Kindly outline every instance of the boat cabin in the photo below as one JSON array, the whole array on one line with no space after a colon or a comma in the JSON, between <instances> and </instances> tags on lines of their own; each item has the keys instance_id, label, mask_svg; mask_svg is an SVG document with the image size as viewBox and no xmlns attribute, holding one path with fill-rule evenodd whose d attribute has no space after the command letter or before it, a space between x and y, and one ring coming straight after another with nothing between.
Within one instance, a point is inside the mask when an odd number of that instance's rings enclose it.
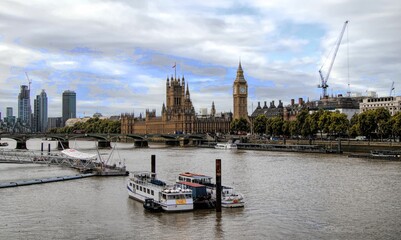
<instances>
[{"instance_id":1,"label":"boat cabin","mask_svg":"<svg viewBox=\"0 0 401 240\"><path fill-rule=\"evenodd\" d=\"M178 182L187 182L200 184L207 185L211 185L212 183L212 177L201 174L192 173L188 172L183 173L179 174L178 178Z\"/></svg>"},{"instance_id":2,"label":"boat cabin","mask_svg":"<svg viewBox=\"0 0 401 240\"><path fill-rule=\"evenodd\" d=\"M192 191L192 196L194 199L202 197L204 197L208 196L207 190L206 186L201 184L188 182L178 182L184 187L182 188L191 189Z\"/></svg>"}]
</instances>

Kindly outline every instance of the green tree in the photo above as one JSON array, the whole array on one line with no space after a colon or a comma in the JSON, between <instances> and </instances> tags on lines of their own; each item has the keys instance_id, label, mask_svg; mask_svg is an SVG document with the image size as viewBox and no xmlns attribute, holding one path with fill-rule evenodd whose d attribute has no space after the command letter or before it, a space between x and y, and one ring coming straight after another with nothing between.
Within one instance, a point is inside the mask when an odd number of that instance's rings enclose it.
<instances>
[{"instance_id":1,"label":"green tree","mask_svg":"<svg viewBox=\"0 0 401 240\"><path fill-rule=\"evenodd\" d=\"M379 108L374 110L376 123L376 130L380 137L380 139L383 139L383 137L387 137L391 132L390 122L391 115L388 109L383 108Z\"/></svg>"},{"instance_id":2,"label":"green tree","mask_svg":"<svg viewBox=\"0 0 401 240\"><path fill-rule=\"evenodd\" d=\"M301 134L303 136L308 136L310 133L310 129L307 120L307 116L308 118L309 113L307 109L303 109L305 110L300 111L297 116L296 118L297 126L297 133Z\"/></svg>"},{"instance_id":3,"label":"green tree","mask_svg":"<svg viewBox=\"0 0 401 240\"><path fill-rule=\"evenodd\" d=\"M231 122L231 131L238 133L239 132L249 132L250 128L248 121L244 118L239 118L241 119L236 119Z\"/></svg>"},{"instance_id":4,"label":"green tree","mask_svg":"<svg viewBox=\"0 0 401 240\"><path fill-rule=\"evenodd\" d=\"M321 136L322 138L322 133L326 133L329 134L330 130L330 126L331 112L327 111L325 111L319 116L318 125L318 126L321 131Z\"/></svg>"},{"instance_id":5,"label":"green tree","mask_svg":"<svg viewBox=\"0 0 401 240\"><path fill-rule=\"evenodd\" d=\"M359 125L358 120L359 116L358 114L354 114L350 120L349 129L349 133L348 131L349 136L356 137L358 135L360 135L359 130Z\"/></svg>"},{"instance_id":6,"label":"green tree","mask_svg":"<svg viewBox=\"0 0 401 240\"><path fill-rule=\"evenodd\" d=\"M291 126L290 121L283 121L283 127L282 125L283 135L285 135L287 137L291 137L291 128L290 128Z\"/></svg>"},{"instance_id":7,"label":"green tree","mask_svg":"<svg viewBox=\"0 0 401 240\"><path fill-rule=\"evenodd\" d=\"M368 110L359 114L358 120L359 132L362 135L367 136L370 138L376 129L377 126L376 121L376 115L374 110Z\"/></svg>"},{"instance_id":8,"label":"green tree","mask_svg":"<svg viewBox=\"0 0 401 240\"><path fill-rule=\"evenodd\" d=\"M268 118L266 124L266 133L269 135L273 135L273 120L272 118Z\"/></svg>"},{"instance_id":9,"label":"green tree","mask_svg":"<svg viewBox=\"0 0 401 240\"><path fill-rule=\"evenodd\" d=\"M271 119L271 125L272 135L277 136L279 136L283 134L283 126L284 122L282 118L280 117L274 117L272 118Z\"/></svg>"},{"instance_id":10,"label":"green tree","mask_svg":"<svg viewBox=\"0 0 401 240\"><path fill-rule=\"evenodd\" d=\"M314 135L315 134L322 131L319 126L319 122L320 116L324 114L324 110L322 109L318 109L320 110L316 111L307 117L310 119L308 120L310 128L310 133Z\"/></svg>"},{"instance_id":11,"label":"green tree","mask_svg":"<svg viewBox=\"0 0 401 240\"><path fill-rule=\"evenodd\" d=\"M329 130L332 134L339 135L344 135L347 131L349 126L349 122L347 118L347 115L342 113L337 112L333 112L332 114L331 112L330 121Z\"/></svg>"},{"instance_id":12,"label":"green tree","mask_svg":"<svg viewBox=\"0 0 401 240\"><path fill-rule=\"evenodd\" d=\"M55 129L51 129L51 132L56 133L72 133L77 130L86 132L87 133L120 133L121 131L121 122L119 121L112 120L106 119L92 118L85 122L78 122L71 126L60 128Z\"/></svg>"},{"instance_id":13,"label":"green tree","mask_svg":"<svg viewBox=\"0 0 401 240\"><path fill-rule=\"evenodd\" d=\"M392 132L394 136L398 136L399 141L401 141L401 112L399 112L397 113L391 117L392 128Z\"/></svg>"},{"instance_id":14,"label":"green tree","mask_svg":"<svg viewBox=\"0 0 401 240\"><path fill-rule=\"evenodd\" d=\"M298 138L299 132L298 122L296 121L290 121L289 128L291 137L292 136L297 136Z\"/></svg>"},{"instance_id":15,"label":"green tree","mask_svg":"<svg viewBox=\"0 0 401 240\"><path fill-rule=\"evenodd\" d=\"M253 130L256 133L261 134L266 133L266 131L267 117L265 115L261 114L262 115L257 116L254 121Z\"/></svg>"}]
</instances>

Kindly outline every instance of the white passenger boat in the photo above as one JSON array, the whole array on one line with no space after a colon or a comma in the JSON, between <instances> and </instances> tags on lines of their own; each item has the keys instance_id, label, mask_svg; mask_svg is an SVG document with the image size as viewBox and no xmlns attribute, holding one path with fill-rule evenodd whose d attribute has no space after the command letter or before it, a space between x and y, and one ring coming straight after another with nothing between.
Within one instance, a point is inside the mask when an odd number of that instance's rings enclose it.
<instances>
[{"instance_id":1,"label":"white passenger boat","mask_svg":"<svg viewBox=\"0 0 401 240\"><path fill-rule=\"evenodd\" d=\"M217 143L215 146L216 149L231 150L236 150L237 148L237 144L233 143Z\"/></svg>"},{"instance_id":2,"label":"white passenger boat","mask_svg":"<svg viewBox=\"0 0 401 240\"><path fill-rule=\"evenodd\" d=\"M216 199L216 185L212 181L212 177L206 175L194 173L187 172L179 174L177 181L179 183L184 187L189 187L194 193L194 202L195 206L206 206L215 205ZM221 206L227 208L235 208L244 207L245 204L243 194L236 192L234 188L227 186L222 186ZM204 194L200 186L206 186L206 194ZM210 199L206 204L205 204L205 199Z\"/></svg>"},{"instance_id":3,"label":"white passenger boat","mask_svg":"<svg viewBox=\"0 0 401 240\"><path fill-rule=\"evenodd\" d=\"M223 186L222 189L222 199L221 206L227 208L237 208L244 207L245 204L243 196L241 193L237 192L232 188L231 187Z\"/></svg>"},{"instance_id":4,"label":"white passenger boat","mask_svg":"<svg viewBox=\"0 0 401 240\"><path fill-rule=\"evenodd\" d=\"M145 209L152 209L156 211L158 205L163 210L169 212L189 211L193 210L193 206L192 191L189 189L184 189L175 184L176 185L168 185L164 182L160 180L156 179L156 174L149 172L136 172L129 178L127 188L129 197L141 202L145 203L144 205ZM148 199L153 199L153 201L149 201Z\"/></svg>"}]
</instances>

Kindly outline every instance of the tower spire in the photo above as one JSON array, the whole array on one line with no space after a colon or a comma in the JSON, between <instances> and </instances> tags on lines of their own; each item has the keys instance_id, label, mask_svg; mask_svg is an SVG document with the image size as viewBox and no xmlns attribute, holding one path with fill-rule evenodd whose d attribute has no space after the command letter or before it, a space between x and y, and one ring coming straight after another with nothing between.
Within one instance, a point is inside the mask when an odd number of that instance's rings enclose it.
<instances>
[{"instance_id":1,"label":"tower spire","mask_svg":"<svg viewBox=\"0 0 401 240\"><path fill-rule=\"evenodd\" d=\"M245 77L244 79L243 71L241 63L241 61L239 61L239 63L237 71L237 75L235 81L236 82L246 82Z\"/></svg>"},{"instance_id":2,"label":"tower spire","mask_svg":"<svg viewBox=\"0 0 401 240\"><path fill-rule=\"evenodd\" d=\"M186 95L189 99L190 94L189 89L189 83L187 83L186 88Z\"/></svg>"}]
</instances>

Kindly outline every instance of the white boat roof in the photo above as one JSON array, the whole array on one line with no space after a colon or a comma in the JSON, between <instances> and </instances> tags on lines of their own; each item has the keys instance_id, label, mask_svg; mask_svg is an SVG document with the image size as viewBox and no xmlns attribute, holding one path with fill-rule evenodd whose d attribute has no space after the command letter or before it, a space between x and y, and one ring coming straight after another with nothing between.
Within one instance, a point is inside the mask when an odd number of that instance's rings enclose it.
<instances>
[{"instance_id":1,"label":"white boat roof","mask_svg":"<svg viewBox=\"0 0 401 240\"><path fill-rule=\"evenodd\" d=\"M95 154L84 153L76 150L74 149L66 149L62 151L60 151L64 154L72 158L87 160L92 159L96 159L97 157L97 155Z\"/></svg>"}]
</instances>

